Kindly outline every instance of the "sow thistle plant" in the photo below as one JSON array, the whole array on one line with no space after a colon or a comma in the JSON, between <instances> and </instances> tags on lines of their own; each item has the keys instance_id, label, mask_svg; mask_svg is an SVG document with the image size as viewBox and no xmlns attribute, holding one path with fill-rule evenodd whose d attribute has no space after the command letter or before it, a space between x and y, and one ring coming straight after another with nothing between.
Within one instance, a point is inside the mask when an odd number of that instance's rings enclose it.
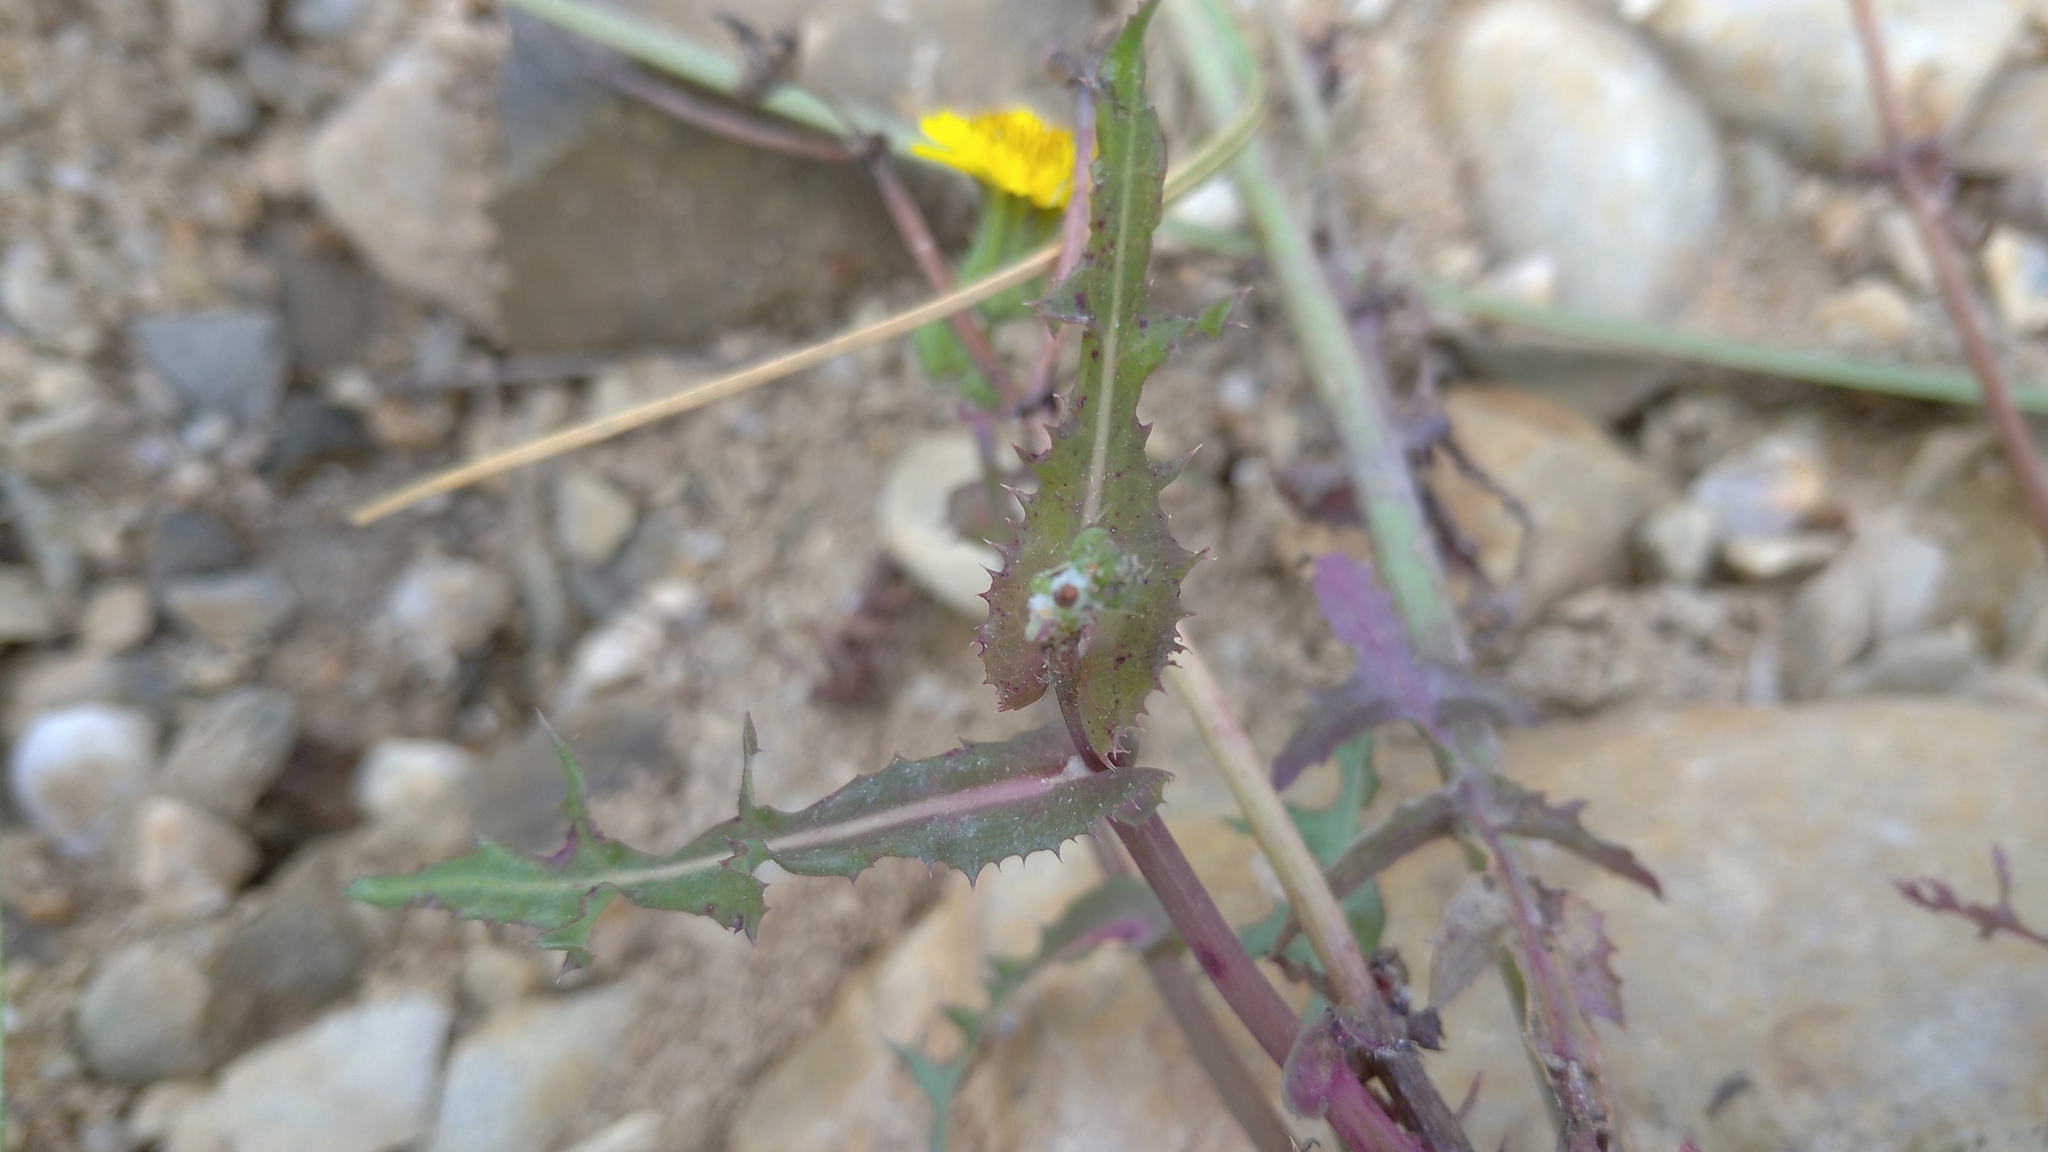
<instances>
[{"instance_id":1,"label":"sow thistle plant","mask_svg":"<svg viewBox=\"0 0 2048 1152\"><path fill-rule=\"evenodd\" d=\"M1504 837L1543 838L1654 888L1656 882L1626 850L1599 840L1579 826L1576 805L1556 805L1495 775L1467 752L1475 728L1512 710L1465 671L1418 655L1391 600L1366 568L1338 557L1319 562L1314 589L1336 635L1360 655L1354 676L1323 695L1272 771L1256 762L1196 654L1179 647L1180 584L1199 558L1175 541L1159 499L1182 465L1150 461L1137 408L1144 384L1184 336L1217 333L1235 301L1222 300L1191 320L1152 307L1147 277L1166 173L1166 144L1146 95L1143 40L1159 0L1150 0L1123 26L1089 79L1096 133L1086 198L1087 242L1071 272L1033 307L1047 320L1080 327L1079 367L1046 450L1027 459L1036 481L994 573L977 645L1002 710L1048 701L1059 719L1011 738L894 762L792 812L756 802L752 718L743 722L737 813L668 855L647 854L606 836L591 819L581 766L557 739L568 787L566 840L555 854L535 858L490 843L409 874L362 878L349 894L384 908L431 905L465 918L536 927L536 945L586 965L591 927L613 901L705 916L752 939L765 912L765 875L854 876L888 855L978 874L985 866L1106 833L1120 842L1138 876L1114 875L1047 929L1035 956L995 960L984 1007L947 1009L964 1041L947 1061L902 1048L905 1065L933 1103L932 1148L944 1148L951 1101L989 1019L1037 968L1114 939L1140 951L1227 1104L1262 1152L1283 1152L1290 1137L1223 1045L1181 967L1189 956L1283 1073L1287 1105L1327 1120L1345 1146L1389 1152L1469 1150L1457 1117L1425 1075L1420 1052L1439 1040L1434 1008L1505 957L1530 1046L1560 1118L1561 1146L1596 1152L1616 1139L1589 1027L1594 1014L1619 1021L1620 1004L1597 914L1526 875ZM1241 934L1227 923L1158 814L1169 774L1139 763L1138 720L1167 673L1202 725L1290 902ZM918 152L982 180L987 200L962 273L975 277L1044 242L1070 195L1076 142L1026 112L928 118ZM1480 874L1446 913L1426 1006L1412 1000L1398 958L1375 953L1381 915L1371 877L1406 852L1447 835L1461 839ZM1444 788L1401 804L1382 824L1361 831L1358 816L1372 795L1371 729L1394 719L1413 723L1433 741L1446 768ZM1340 789L1325 809L1287 809L1273 790L1323 759L1336 760ZM1300 1012L1254 963L1247 941L1316 993ZM918 336L927 357L944 351L953 330L931 325Z\"/></svg>"}]
</instances>

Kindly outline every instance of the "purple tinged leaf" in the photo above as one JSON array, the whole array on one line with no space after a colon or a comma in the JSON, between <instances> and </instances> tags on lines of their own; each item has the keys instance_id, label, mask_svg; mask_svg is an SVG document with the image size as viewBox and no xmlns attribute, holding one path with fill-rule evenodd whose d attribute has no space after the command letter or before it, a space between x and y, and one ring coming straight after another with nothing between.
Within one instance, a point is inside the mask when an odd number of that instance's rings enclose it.
<instances>
[{"instance_id":1,"label":"purple tinged leaf","mask_svg":"<svg viewBox=\"0 0 2048 1152\"><path fill-rule=\"evenodd\" d=\"M1605 914L1570 892L1556 892L1556 900L1544 900L1545 932L1563 961L1568 982L1580 1009L1589 1018L1604 1018L1619 1026L1626 1026L1619 979L1610 963L1616 949L1604 931Z\"/></svg>"},{"instance_id":2,"label":"purple tinged leaf","mask_svg":"<svg viewBox=\"0 0 2048 1152\"><path fill-rule=\"evenodd\" d=\"M1517 836L1548 840L1598 866L1638 884L1661 897L1661 885L1656 876L1625 847L1595 836L1580 823L1579 817L1587 803L1581 799L1550 805L1542 793L1497 776L1488 781L1491 791L1486 800L1489 818L1504 832Z\"/></svg>"},{"instance_id":3,"label":"purple tinged leaf","mask_svg":"<svg viewBox=\"0 0 2048 1152\"><path fill-rule=\"evenodd\" d=\"M1441 926L1431 941L1433 952L1431 961L1429 1007L1441 1010L1480 975L1496 965L1510 922L1510 909L1506 897L1490 874L1483 873L1470 876L1446 905Z\"/></svg>"},{"instance_id":4,"label":"purple tinged leaf","mask_svg":"<svg viewBox=\"0 0 2048 1152\"><path fill-rule=\"evenodd\" d=\"M1317 557L1312 582L1322 613L1337 638L1353 648L1359 657L1355 672L1343 684L1315 695L1310 713L1276 759L1273 772L1275 787L1285 788L1307 768L1327 758L1342 742L1380 725L1403 719L1441 740L1441 724L1474 715L1509 724L1526 722L1530 713L1503 690L1461 669L1426 662L1417 654L1389 594L1378 585L1369 568L1339 553Z\"/></svg>"}]
</instances>

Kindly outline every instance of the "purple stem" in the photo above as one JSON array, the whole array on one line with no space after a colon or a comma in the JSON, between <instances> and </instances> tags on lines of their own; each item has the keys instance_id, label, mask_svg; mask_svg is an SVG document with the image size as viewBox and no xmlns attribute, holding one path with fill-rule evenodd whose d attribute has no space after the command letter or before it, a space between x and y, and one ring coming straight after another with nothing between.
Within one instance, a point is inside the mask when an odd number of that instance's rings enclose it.
<instances>
[{"instance_id":1,"label":"purple stem","mask_svg":"<svg viewBox=\"0 0 2048 1152\"><path fill-rule=\"evenodd\" d=\"M1130 855L1199 964L1237 1016L1276 1063L1285 1064L1302 1026L1294 1010L1262 975L1202 884L1161 818L1156 813L1142 824L1134 826L1112 822ZM1332 1091L1326 1117L1344 1144L1361 1152L1423 1152L1419 1141L1399 1128L1357 1079L1341 1076Z\"/></svg>"}]
</instances>

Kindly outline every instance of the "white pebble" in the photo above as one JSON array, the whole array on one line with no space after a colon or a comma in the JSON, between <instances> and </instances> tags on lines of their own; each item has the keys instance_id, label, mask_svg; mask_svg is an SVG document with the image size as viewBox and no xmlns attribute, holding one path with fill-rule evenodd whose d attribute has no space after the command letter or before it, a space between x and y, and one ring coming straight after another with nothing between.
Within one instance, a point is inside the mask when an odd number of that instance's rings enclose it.
<instances>
[{"instance_id":1,"label":"white pebble","mask_svg":"<svg viewBox=\"0 0 2048 1152\"><path fill-rule=\"evenodd\" d=\"M10 781L22 810L36 826L51 835L62 852L74 857L93 855L106 847L113 838L122 813L147 787L154 764L158 737L157 722L147 714L132 709L97 703L78 705L45 713L32 720L14 747L9 766Z\"/></svg>"}]
</instances>

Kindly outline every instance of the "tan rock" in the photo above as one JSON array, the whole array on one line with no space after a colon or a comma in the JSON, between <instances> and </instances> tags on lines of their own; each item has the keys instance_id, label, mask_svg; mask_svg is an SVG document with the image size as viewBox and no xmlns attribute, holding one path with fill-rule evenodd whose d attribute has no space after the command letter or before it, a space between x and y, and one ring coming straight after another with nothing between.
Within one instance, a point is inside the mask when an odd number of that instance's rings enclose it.
<instances>
[{"instance_id":1,"label":"tan rock","mask_svg":"<svg viewBox=\"0 0 2048 1152\"><path fill-rule=\"evenodd\" d=\"M256 845L241 830L198 805L174 797L151 796L137 808L134 833L134 881L143 894L146 913L158 923L176 923L204 918L225 910L259 863Z\"/></svg>"},{"instance_id":2,"label":"tan rock","mask_svg":"<svg viewBox=\"0 0 2048 1152\"><path fill-rule=\"evenodd\" d=\"M1425 478L1455 524L1479 546L1483 571L1498 586L1515 582L1520 549L1529 549L1520 583L1519 618L1526 622L1561 596L1626 575L1631 533L1640 519L1669 496L1660 480L1590 422L1534 395L1503 388L1455 390L1445 402L1459 446L1492 481L1513 495L1527 508L1535 532L1528 538L1510 509L1493 493L1440 458Z\"/></svg>"},{"instance_id":3,"label":"tan rock","mask_svg":"<svg viewBox=\"0 0 2048 1152\"><path fill-rule=\"evenodd\" d=\"M1894 349L1904 345L1913 333L1916 319L1912 304L1900 290L1889 283L1875 278L1866 278L1820 301L1814 309L1813 322L1830 343L1853 349Z\"/></svg>"},{"instance_id":4,"label":"tan rock","mask_svg":"<svg viewBox=\"0 0 2048 1152\"><path fill-rule=\"evenodd\" d=\"M154 606L147 587L138 580L112 581L95 589L82 611L80 619L81 644L87 651L100 654L116 654L134 648L148 638L155 628Z\"/></svg>"},{"instance_id":5,"label":"tan rock","mask_svg":"<svg viewBox=\"0 0 2048 1152\"><path fill-rule=\"evenodd\" d=\"M1558 853L1531 849L1541 872L1606 911L1629 1022L1625 1030L1599 1025L1608 1072L1638 1148L1672 1148L1688 1132L1709 1152L1779 1149L2037 1148L2048 1105L2048 1002L2039 991L2040 954L2010 940L1979 945L1969 924L1915 910L1892 889L1893 879L1936 874L1976 899L1991 896L1990 844L2013 851L2020 910L2038 924L2048 912L2048 717L1935 701L1871 700L1783 710L1707 708L1549 727L1508 737L1506 761L1515 777L1556 797L1589 797L1588 824L1631 845L1664 882L1664 901ZM1499 981L1485 978L1445 1013L1449 1051L1430 1058L1433 1077L1454 1100L1482 1069L1485 1083L1469 1127L1475 1147L1547 1147L1554 1141ZM1415 971L1424 971L1441 906L1466 875L1456 847L1444 842L1398 864L1384 879L1391 936ZM1415 760L1389 771L1381 805L1435 783L1433 766ZM1707 1105L1726 1091L1736 1093L1709 1116Z\"/></svg>"},{"instance_id":6,"label":"tan rock","mask_svg":"<svg viewBox=\"0 0 2048 1152\"><path fill-rule=\"evenodd\" d=\"M378 76L320 128L306 156L307 181L315 201L387 279L488 329L495 326L503 273L496 260L496 231L485 209L493 190L496 138L492 112L496 74L505 43L503 32L487 21L464 16L459 5L440 5L415 39L388 62Z\"/></svg>"}]
</instances>

